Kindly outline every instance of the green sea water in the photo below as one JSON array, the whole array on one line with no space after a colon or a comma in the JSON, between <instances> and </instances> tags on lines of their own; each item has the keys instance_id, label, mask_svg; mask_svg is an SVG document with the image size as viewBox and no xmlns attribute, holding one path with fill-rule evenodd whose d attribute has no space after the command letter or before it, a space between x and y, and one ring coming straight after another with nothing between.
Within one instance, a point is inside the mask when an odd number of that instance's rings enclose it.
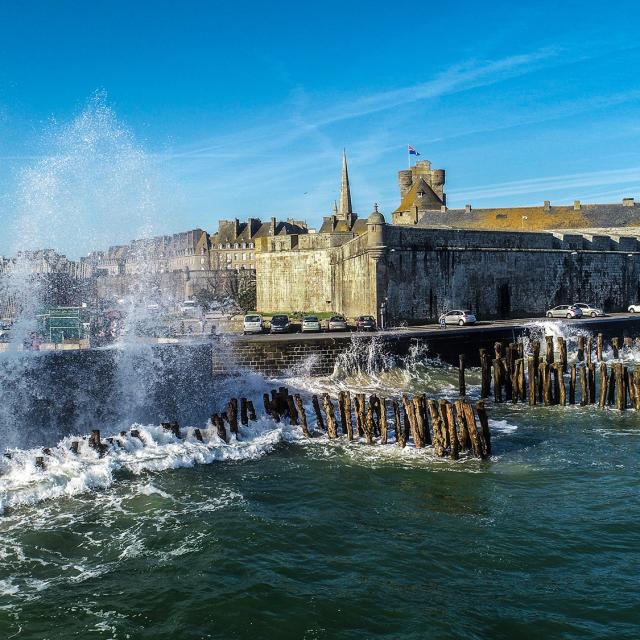
<instances>
[{"instance_id":1,"label":"green sea water","mask_svg":"<svg viewBox=\"0 0 640 640\"><path fill-rule=\"evenodd\" d=\"M504 405L490 408L494 455L490 461L441 461L426 452L400 448L276 437L277 425L264 424L269 443L242 459L221 459L207 464L152 470L117 469L104 487L8 509L0 521L0 638L231 638L636 638L640 627L639 494L640 420L635 414L576 407L546 409ZM452 375L444 373L439 381L446 386Z\"/></svg>"}]
</instances>

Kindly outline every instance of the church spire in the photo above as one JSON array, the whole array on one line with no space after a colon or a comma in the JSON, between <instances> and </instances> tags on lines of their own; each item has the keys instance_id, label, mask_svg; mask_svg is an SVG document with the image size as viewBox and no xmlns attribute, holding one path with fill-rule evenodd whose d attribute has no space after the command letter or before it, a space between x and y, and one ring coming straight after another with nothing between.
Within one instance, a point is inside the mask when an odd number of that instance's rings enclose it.
<instances>
[{"instance_id":1,"label":"church spire","mask_svg":"<svg viewBox=\"0 0 640 640\"><path fill-rule=\"evenodd\" d=\"M346 155L346 151L343 150L342 168L341 185L339 207L338 216L343 219L349 219L352 213L352 207L350 190Z\"/></svg>"}]
</instances>

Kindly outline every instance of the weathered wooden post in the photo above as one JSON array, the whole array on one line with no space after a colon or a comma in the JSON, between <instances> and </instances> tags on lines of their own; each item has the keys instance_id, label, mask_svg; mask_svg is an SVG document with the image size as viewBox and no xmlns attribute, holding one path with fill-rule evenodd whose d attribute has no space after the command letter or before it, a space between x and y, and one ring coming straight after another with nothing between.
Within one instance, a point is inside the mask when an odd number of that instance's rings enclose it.
<instances>
[{"instance_id":1,"label":"weathered wooden post","mask_svg":"<svg viewBox=\"0 0 640 640\"><path fill-rule=\"evenodd\" d=\"M342 432L347 435L349 441L353 440L353 432L351 423L350 396L348 391L340 391L339 396L339 410Z\"/></svg>"},{"instance_id":2,"label":"weathered wooden post","mask_svg":"<svg viewBox=\"0 0 640 640\"><path fill-rule=\"evenodd\" d=\"M312 404L316 418L316 423L320 430L323 431L325 430L324 422L320 407L318 396L314 394L312 397Z\"/></svg>"},{"instance_id":3,"label":"weathered wooden post","mask_svg":"<svg viewBox=\"0 0 640 640\"><path fill-rule=\"evenodd\" d=\"M577 338L577 361L579 362L583 362L584 360L584 336L580 334Z\"/></svg>"},{"instance_id":4,"label":"weathered wooden post","mask_svg":"<svg viewBox=\"0 0 640 640\"><path fill-rule=\"evenodd\" d=\"M609 378L608 398L607 402L609 406L613 406L615 403L615 396L616 392L615 388L616 384L615 367L615 363L611 363L611 370Z\"/></svg>"},{"instance_id":5,"label":"weathered wooden post","mask_svg":"<svg viewBox=\"0 0 640 640\"><path fill-rule=\"evenodd\" d=\"M527 362L528 366L529 400L529 405L531 406L536 405L537 401L536 384L536 376L535 361L533 357L529 357Z\"/></svg>"},{"instance_id":6,"label":"weathered wooden post","mask_svg":"<svg viewBox=\"0 0 640 640\"><path fill-rule=\"evenodd\" d=\"M370 445L374 445L374 424L373 409L371 403L367 403L366 409L365 420L365 424L364 428L365 432L366 443Z\"/></svg>"},{"instance_id":7,"label":"weathered wooden post","mask_svg":"<svg viewBox=\"0 0 640 640\"><path fill-rule=\"evenodd\" d=\"M448 450L450 446L450 437L448 425L448 418L446 410L446 400L442 399L437 401L438 411L438 415L441 419L442 423L442 429L441 433L444 445L445 450Z\"/></svg>"},{"instance_id":8,"label":"weathered wooden post","mask_svg":"<svg viewBox=\"0 0 640 640\"><path fill-rule=\"evenodd\" d=\"M71 452L74 454L78 455L79 453L79 441L72 441L70 447Z\"/></svg>"},{"instance_id":9,"label":"weathered wooden post","mask_svg":"<svg viewBox=\"0 0 640 640\"><path fill-rule=\"evenodd\" d=\"M496 358L493 361L493 373L494 395L494 401L498 403L502 402L502 388L501 377L502 369L501 365L500 360Z\"/></svg>"},{"instance_id":10,"label":"weathered wooden post","mask_svg":"<svg viewBox=\"0 0 640 640\"><path fill-rule=\"evenodd\" d=\"M249 419L251 421L256 421L257 419L256 411L252 400L247 400L247 407Z\"/></svg>"},{"instance_id":11,"label":"weathered wooden post","mask_svg":"<svg viewBox=\"0 0 640 640\"><path fill-rule=\"evenodd\" d=\"M623 347L628 350L632 349L633 345L633 341L632 337L628 336L624 336L626 337L623 337Z\"/></svg>"},{"instance_id":12,"label":"weathered wooden post","mask_svg":"<svg viewBox=\"0 0 640 640\"><path fill-rule=\"evenodd\" d=\"M563 374L562 364L558 363L556 370L556 377L558 388L559 393L558 398L559 405L566 406L566 388L564 379Z\"/></svg>"},{"instance_id":13,"label":"weathered wooden post","mask_svg":"<svg viewBox=\"0 0 640 640\"><path fill-rule=\"evenodd\" d=\"M286 398L288 409L289 416L291 425L299 425L299 418L298 413L294 399L291 395L287 394Z\"/></svg>"},{"instance_id":14,"label":"weathered wooden post","mask_svg":"<svg viewBox=\"0 0 640 640\"><path fill-rule=\"evenodd\" d=\"M243 426L247 426L249 421L248 416L248 411L247 406L248 408L247 399L243 396L240 401L240 421Z\"/></svg>"},{"instance_id":15,"label":"weathered wooden post","mask_svg":"<svg viewBox=\"0 0 640 640\"><path fill-rule=\"evenodd\" d=\"M414 443L417 448L424 448L426 439L425 435L428 428L426 414L426 408L423 396L413 396L413 402L415 423L415 431L413 434Z\"/></svg>"},{"instance_id":16,"label":"weathered wooden post","mask_svg":"<svg viewBox=\"0 0 640 640\"><path fill-rule=\"evenodd\" d=\"M600 362L604 359L602 357L603 347L603 335L602 333L598 333L596 337L596 357L598 362Z\"/></svg>"},{"instance_id":17,"label":"weathered wooden post","mask_svg":"<svg viewBox=\"0 0 640 640\"><path fill-rule=\"evenodd\" d=\"M227 434L223 419L217 414L212 415L212 422L216 430L218 437L228 444L229 442L229 438Z\"/></svg>"},{"instance_id":18,"label":"weathered wooden post","mask_svg":"<svg viewBox=\"0 0 640 640\"><path fill-rule=\"evenodd\" d=\"M586 340L586 362L588 367L591 365L592 361L592 353L593 349L592 342L592 337L588 336Z\"/></svg>"},{"instance_id":19,"label":"weathered wooden post","mask_svg":"<svg viewBox=\"0 0 640 640\"><path fill-rule=\"evenodd\" d=\"M618 359L619 357L619 340L617 337L613 337L612 339L611 337L611 345L614 359Z\"/></svg>"},{"instance_id":20,"label":"weathered wooden post","mask_svg":"<svg viewBox=\"0 0 640 640\"><path fill-rule=\"evenodd\" d=\"M515 359L513 372L512 379L512 403L515 404L517 403L520 396L519 375L521 360L519 359Z\"/></svg>"},{"instance_id":21,"label":"weathered wooden post","mask_svg":"<svg viewBox=\"0 0 640 640\"><path fill-rule=\"evenodd\" d=\"M488 457L491 456L491 440L487 413L483 400L476 401L476 409L481 427L481 441L484 457Z\"/></svg>"},{"instance_id":22,"label":"weathered wooden post","mask_svg":"<svg viewBox=\"0 0 640 640\"><path fill-rule=\"evenodd\" d=\"M270 397L268 393L263 393L263 400L264 408L266 415L271 417L276 418L275 412L273 407L271 401Z\"/></svg>"},{"instance_id":23,"label":"weathered wooden post","mask_svg":"<svg viewBox=\"0 0 640 640\"><path fill-rule=\"evenodd\" d=\"M512 364L513 360L512 345L507 345L505 358L501 360L502 372L501 378L504 384L505 390L505 401L511 401L513 393L512 382Z\"/></svg>"},{"instance_id":24,"label":"weathered wooden post","mask_svg":"<svg viewBox=\"0 0 640 640\"><path fill-rule=\"evenodd\" d=\"M557 362L550 366L550 371L552 375L553 379L552 386L552 404L557 405L560 401L560 382L562 378L562 367L561 363Z\"/></svg>"},{"instance_id":25,"label":"weathered wooden post","mask_svg":"<svg viewBox=\"0 0 640 640\"><path fill-rule=\"evenodd\" d=\"M466 417L464 411L462 400L456 400L454 403L457 418L458 430L457 435L460 448L461 451L467 451L470 447L470 437L466 422Z\"/></svg>"},{"instance_id":26,"label":"weathered wooden post","mask_svg":"<svg viewBox=\"0 0 640 640\"><path fill-rule=\"evenodd\" d=\"M543 401L545 406L549 406L553 403L552 400L552 392L551 377L549 369L549 363L545 361L540 363L540 374L543 390Z\"/></svg>"},{"instance_id":27,"label":"weathered wooden post","mask_svg":"<svg viewBox=\"0 0 640 640\"><path fill-rule=\"evenodd\" d=\"M43 456L37 456L35 459L35 464L36 468L43 470L45 469L45 465L44 458Z\"/></svg>"},{"instance_id":28,"label":"weathered wooden post","mask_svg":"<svg viewBox=\"0 0 640 640\"><path fill-rule=\"evenodd\" d=\"M193 433L195 438L200 442L203 442L203 439L202 434L199 428L194 428L194 429Z\"/></svg>"},{"instance_id":29,"label":"weathered wooden post","mask_svg":"<svg viewBox=\"0 0 640 640\"><path fill-rule=\"evenodd\" d=\"M97 450L101 449L101 443L100 430L92 430L88 441L88 445L93 448Z\"/></svg>"},{"instance_id":30,"label":"weathered wooden post","mask_svg":"<svg viewBox=\"0 0 640 640\"><path fill-rule=\"evenodd\" d=\"M380 433L379 423L380 421L380 402L378 396L374 394L372 394L369 399L369 402L373 411L374 419L374 435L379 437Z\"/></svg>"},{"instance_id":31,"label":"weathered wooden post","mask_svg":"<svg viewBox=\"0 0 640 640\"><path fill-rule=\"evenodd\" d=\"M485 457L478 434L474 411L472 405L467 401L463 401L463 409L465 415L473 452L476 457L481 458Z\"/></svg>"},{"instance_id":32,"label":"weathered wooden post","mask_svg":"<svg viewBox=\"0 0 640 640\"><path fill-rule=\"evenodd\" d=\"M485 348L481 348L479 351L480 355L481 371L481 397L486 398L489 396L491 383L491 366L490 359Z\"/></svg>"},{"instance_id":33,"label":"weathered wooden post","mask_svg":"<svg viewBox=\"0 0 640 640\"><path fill-rule=\"evenodd\" d=\"M527 401L526 375L525 372L525 361L524 357L520 359L520 368L518 376L519 381L518 384L520 392L520 399L523 403Z\"/></svg>"},{"instance_id":34,"label":"weathered wooden post","mask_svg":"<svg viewBox=\"0 0 640 640\"><path fill-rule=\"evenodd\" d=\"M323 404L325 412L327 423L327 434L330 439L337 438L337 423L336 419L333 405L330 397L328 393L323 393Z\"/></svg>"},{"instance_id":35,"label":"weathered wooden post","mask_svg":"<svg viewBox=\"0 0 640 640\"><path fill-rule=\"evenodd\" d=\"M415 431L416 433L415 418L415 411L413 402L405 393L401 397L405 414L405 418L408 420L410 433L413 438L415 443L416 438Z\"/></svg>"},{"instance_id":36,"label":"weathered wooden post","mask_svg":"<svg viewBox=\"0 0 640 640\"><path fill-rule=\"evenodd\" d=\"M396 442L400 447L404 448L406 444L408 433L405 429L405 425L402 424L400 406L397 400L393 399L392 404L394 413L395 433L396 438Z\"/></svg>"},{"instance_id":37,"label":"weathered wooden post","mask_svg":"<svg viewBox=\"0 0 640 640\"><path fill-rule=\"evenodd\" d=\"M624 382L624 372L622 363L617 363L614 365L615 369L615 376L617 389L616 404L616 408L621 411L626 408L626 402Z\"/></svg>"},{"instance_id":38,"label":"weathered wooden post","mask_svg":"<svg viewBox=\"0 0 640 640\"><path fill-rule=\"evenodd\" d=\"M444 411L446 415L446 422L449 438L449 442L450 458L456 461L459 457L459 445L455 421L452 404L448 401L444 399Z\"/></svg>"},{"instance_id":39,"label":"weathered wooden post","mask_svg":"<svg viewBox=\"0 0 640 640\"><path fill-rule=\"evenodd\" d=\"M439 457L444 456L445 446L443 438L444 425L442 425L437 406L435 400L429 398L428 403L429 412L431 417L433 432L433 446L435 455Z\"/></svg>"},{"instance_id":40,"label":"weathered wooden post","mask_svg":"<svg viewBox=\"0 0 640 640\"><path fill-rule=\"evenodd\" d=\"M238 413L237 411L238 407L238 403L236 398L232 398L228 404L227 411L230 428L230 431L235 434L239 433L238 432Z\"/></svg>"},{"instance_id":41,"label":"weathered wooden post","mask_svg":"<svg viewBox=\"0 0 640 640\"><path fill-rule=\"evenodd\" d=\"M562 373L567 372L567 347L563 336L557 336L557 344L559 357L559 361L562 369Z\"/></svg>"},{"instance_id":42,"label":"weathered wooden post","mask_svg":"<svg viewBox=\"0 0 640 640\"><path fill-rule=\"evenodd\" d=\"M636 367L633 372L632 376L634 388L634 406L636 411L640 411L640 367Z\"/></svg>"},{"instance_id":43,"label":"weathered wooden post","mask_svg":"<svg viewBox=\"0 0 640 640\"><path fill-rule=\"evenodd\" d=\"M357 403L356 406L356 423L359 436L363 437L365 434L365 422L366 400L365 394L359 393L361 394L356 394Z\"/></svg>"},{"instance_id":44,"label":"weathered wooden post","mask_svg":"<svg viewBox=\"0 0 640 640\"><path fill-rule=\"evenodd\" d=\"M379 404L380 408L380 417L379 422L380 430L381 444L387 444L388 438L388 432L387 409L387 399L383 397L384 398L380 398Z\"/></svg>"},{"instance_id":45,"label":"weathered wooden post","mask_svg":"<svg viewBox=\"0 0 640 640\"><path fill-rule=\"evenodd\" d=\"M293 397L293 400L297 409L303 434L307 438L311 437L308 427L306 413L303 402L299 394L295 394Z\"/></svg>"},{"instance_id":46,"label":"weathered wooden post","mask_svg":"<svg viewBox=\"0 0 640 640\"><path fill-rule=\"evenodd\" d=\"M601 362L600 367L600 373L599 406L601 408L605 408L606 404L607 396L608 383L607 366L605 362Z\"/></svg>"},{"instance_id":47,"label":"weathered wooden post","mask_svg":"<svg viewBox=\"0 0 640 640\"><path fill-rule=\"evenodd\" d=\"M501 342L495 342L494 345L495 359L500 359L502 356L503 346Z\"/></svg>"},{"instance_id":48,"label":"weathered wooden post","mask_svg":"<svg viewBox=\"0 0 640 640\"><path fill-rule=\"evenodd\" d=\"M589 404L595 404L596 400L596 392L595 367L595 363L589 362L591 358L587 358L588 361L587 366L588 383L589 397Z\"/></svg>"},{"instance_id":49,"label":"weathered wooden post","mask_svg":"<svg viewBox=\"0 0 640 640\"><path fill-rule=\"evenodd\" d=\"M635 391L634 387L633 382L632 372L629 371L628 367L624 367L624 377L625 395L628 394L629 402L629 406L635 407L635 396L634 398Z\"/></svg>"},{"instance_id":50,"label":"weathered wooden post","mask_svg":"<svg viewBox=\"0 0 640 640\"><path fill-rule=\"evenodd\" d=\"M465 354L459 354L459 368L458 373L459 391L459 395L463 397L466 395L465 367Z\"/></svg>"},{"instance_id":51,"label":"weathered wooden post","mask_svg":"<svg viewBox=\"0 0 640 640\"><path fill-rule=\"evenodd\" d=\"M569 395L569 404L574 405L576 401L576 373L577 375L576 368L576 364L572 363L570 367L570 372Z\"/></svg>"},{"instance_id":52,"label":"weathered wooden post","mask_svg":"<svg viewBox=\"0 0 640 640\"><path fill-rule=\"evenodd\" d=\"M555 359L554 356L554 349L553 336L545 336L546 346L545 360L548 365L553 364Z\"/></svg>"},{"instance_id":53,"label":"weathered wooden post","mask_svg":"<svg viewBox=\"0 0 640 640\"><path fill-rule=\"evenodd\" d=\"M589 400L587 379L586 372L586 367L583 365L579 367L579 373L581 393L581 397L580 406L586 406Z\"/></svg>"}]
</instances>

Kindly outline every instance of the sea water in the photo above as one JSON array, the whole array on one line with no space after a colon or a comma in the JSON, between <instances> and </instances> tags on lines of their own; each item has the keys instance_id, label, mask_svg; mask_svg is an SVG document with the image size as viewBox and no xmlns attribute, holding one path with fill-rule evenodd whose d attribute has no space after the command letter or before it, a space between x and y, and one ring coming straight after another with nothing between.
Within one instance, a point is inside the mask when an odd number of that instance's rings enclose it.
<instances>
[{"instance_id":1,"label":"sea water","mask_svg":"<svg viewBox=\"0 0 640 640\"><path fill-rule=\"evenodd\" d=\"M102 437L119 436L123 446L113 445L102 458L82 440L78 456L68 451L72 437L63 438L45 459L45 471L34 466L41 449L14 449L0 464L0 637L31 638L520 638L636 638L640 619L638 611L640 530L637 462L640 456L640 420L635 413L576 406L550 408L488 403L494 455L487 462L466 457L456 461L435 458L430 449L401 448L394 444L367 446L362 442L330 441L323 434L306 440L298 427L261 417L224 443L206 423L184 424L180 440L156 424L132 424L140 433L140 440L103 427ZM312 378L299 371L277 381L246 373L222 390L221 407L231 388L261 405L261 393L281 384L309 399L311 392L372 391L391 397L406 391L455 398L458 373L418 350L400 362L368 346L364 367L344 359L329 378ZM479 372L468 374L469 395L478 397ZM573 338L568 335L570 359L574 352ZM202 429L203 443L195 437L195 427ZM306 408L313 428L313 410Z\"/></svg>"}]
</instances>

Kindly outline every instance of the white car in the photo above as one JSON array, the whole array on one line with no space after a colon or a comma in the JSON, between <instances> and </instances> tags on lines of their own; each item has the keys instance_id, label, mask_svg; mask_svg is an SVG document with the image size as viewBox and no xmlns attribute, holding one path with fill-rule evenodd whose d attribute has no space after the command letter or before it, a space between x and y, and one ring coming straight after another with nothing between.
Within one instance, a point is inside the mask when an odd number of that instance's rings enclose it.
<instances>
[{"instance_id":1,"label":"white car","mask_svg":"<svg viewBox=\"0 0 640 640\"><path fill-rule=\"evenodd\" d=\"M583 316L597 317L598 316L605 316L605 312L601 309L585 303L574 303L574 307L580 308Z\"/></svg>"},{"instance_id":2,"label":"white car","mask_svg":"<svg viewBox=\"0 0 640 640\"><path fill-rule=\"evenodd\" d=\"M578 307L574 305L559 305L551 309L546 312L546 317L551 318L565 318L569 319L582 317L582 310Z\"/></svg>"},{"instance_id":3,"label":"white car","mask_svg":"<svg viewBox=\"0 0 640 640\"><path fill-rule=\"evenodd\" d=\"M476 324L476 317L470 310L454 310L441 315L439 319L440 324L455 324L461 326L468 324Z\"/></svg>"},{"instance_id":4,"label":"white car","mask_svg":"<svg viewBox=\"0 0 640 640\"><path fill-rule=\"evenodd\" d=\"M631 305L628 307L628 311L631 313L640 313L640 304L633 304L635 305Z\"/></svg>"},{"instance_id":5,"label":"white car","mask_svg":"<svg viewBox=\"0 0 640 640\"><path fill-rule=\"evenodd\" d=\"M198 305L195 300L185 300L180 307L180 311L182 315L194 317L198 315L200 310Z\"/></svg>"},{"instance_id":6,"label":"white car","mask_svg":"<svg viewBox=\"0 0 640 640\"><path fill-rule=\"evenodd\" d=\"M321 324L319 320L316 316L305 316L302 321L301 332L321 332Z\"/></svg>"},{"instance_id":7,"label":"white car","mask_svg":"<svg viewBox=\"0 0 640 640\"><path fill-rule=\"evenodd\" d=\"M261 333L263 332L263 320L261 316L257 314L249 314L244 317L243 326L243 335Z\"/></svg>"},{"instance_id":8,"label":"white car","mask_svg":"<svg viewBox=\"0 0 640 640\"><path fill-rule=\"evenodd\" d=\"M335 315L330 318L327 324L328 331L348 331L348 326L346 320L343 316L339 315Z\"/></svg>"}]
</instances>

